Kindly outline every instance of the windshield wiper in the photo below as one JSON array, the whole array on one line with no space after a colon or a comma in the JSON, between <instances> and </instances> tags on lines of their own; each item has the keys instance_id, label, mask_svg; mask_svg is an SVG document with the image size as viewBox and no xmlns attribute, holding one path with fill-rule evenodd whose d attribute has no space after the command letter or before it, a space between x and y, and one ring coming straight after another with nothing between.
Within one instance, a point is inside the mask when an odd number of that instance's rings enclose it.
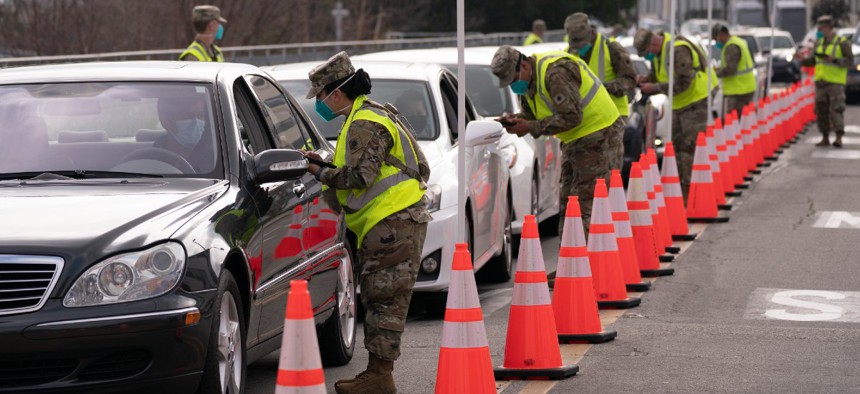
<instances>
[{"instance_id":1,"label":"windshield wiper","mask_svg":"<svg viewBox=\"0 0 860 394\"><path fill-rule=\"evenodd\" d=\"M74 179L114 178L163 178L163 175L142 173L92 170L61 170L59 171L38 171L10 173L0 173L0 180L11 180L15 179L28 180L51 180Z\"/></svg>"}]
</instances>

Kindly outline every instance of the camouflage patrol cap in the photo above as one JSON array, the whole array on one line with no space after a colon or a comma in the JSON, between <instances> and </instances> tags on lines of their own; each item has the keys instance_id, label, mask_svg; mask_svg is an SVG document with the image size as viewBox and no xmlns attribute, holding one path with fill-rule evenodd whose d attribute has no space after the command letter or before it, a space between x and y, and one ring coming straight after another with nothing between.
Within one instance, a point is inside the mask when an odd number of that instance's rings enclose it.
<instances>
[{"instance_id":1,"label":"camouflage patrol cap","mask_svg":"<svg viewBox=\"0 0 860 394\"><path fill-rule=\"evenodd\" d=\"M591 38L592 30L587 14L577 12L567 17L564 23L564 27L569 38L571 47L578 48L583 47Z\"/></svg>"},{"instance_id":2,"label":"camouflage patrol cap","mask_svg":"<svg viewBox=\"0 0 860 394\"><path fill-rule=\"evenodd\" d=\"M308 75L312 85L310 90L306 97L308 99L314 98L323 90L325 86L339 80L354 74L355 70L346 52L342 51L330 57L326 62L313 68Z\"/></svg>"},{"instance_id":3,"label":"camouflage patrol cap","mask_svg":"<svg viewBox=\"0 0 860 394\"><path fill-rule=\"evenodd\" d=\"M227 23L227 20L222 17L219 8L215 6L211 5L200 5L194 7L192 11L192 22L206 22L216 20L221 23Z\"/></svg>"},{"instance_id":4,"label":"camouflage patrol cap","mask_svg":"<svg viewBox=\"0 0 860 394\"><path fill-rule=\"evenodd\" d=\"M640 56L644 56L647 52L651 44L651 42L655 34L649 30L639 28L634 37L634 47L637 51Z\"/></svg>"},{"instance_id":5,"label":"camouflage patrol cap","mask_svg":"<svg viewBox=\"0 0 860 394\"><path fill-rule=\"evenodd\" d=\"M535 30L546 30L546 25L545 21L541 19L538 19L533 21L532 29Z\"/></svg>"},{"instance_id":6,"label":"camouflage patrol cap","mask_svg":"<svg viewBox=\"0 0 860 394\"><path fill-rule=\"evenodd\" d=\"M519 63L523 58L523 55L513 47L505 45L499 48L492 59L491 66L492 71L500 80L500 87L505 87L511 84L515 80L517 67Z\"/></svg>"},{"instance_id":7,"label":"camouflage patrol cap","mask_svg":"<svg viewBox=\"0 0 860 394\"><path fill-rule=\"evenodd\" d=\"M716 39L719 35L721 31L725 30L727 32L729 31L727 26L721 23L715 23L712 28L711 31L711 37L712 39Z\"/></svg>"},{"instance_id":8,"label":"camouflage patrol cap","mask_svg":"<svg viewBox=\"0 0 860 394\"><path fill-rule=\"evenodd\" d=\"M833 26L833 19L831 15L822 15L816 20L816 24L819 25L824 25Z\"/></svg>"}]
</instances>

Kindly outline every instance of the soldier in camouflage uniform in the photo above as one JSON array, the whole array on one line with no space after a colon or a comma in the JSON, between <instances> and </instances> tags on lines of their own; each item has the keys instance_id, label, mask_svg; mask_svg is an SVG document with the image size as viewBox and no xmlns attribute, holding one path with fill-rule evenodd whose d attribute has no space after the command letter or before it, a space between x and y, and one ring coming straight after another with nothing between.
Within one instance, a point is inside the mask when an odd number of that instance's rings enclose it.
<instances>
[{"instance_id":1,"label":"soldier in camouflage uniform","mask_svg":"<svg viewBox=\"0 0 860 394\"><path fill-rule=\"evenodd\" d=\"M492 71L500 80L501 86L513 85L519 82L528 84L527 90L519 92L523 111L515 115L503 115L500 120L505 124L508 131L521 137L530 134L535 138L546 135L555 135L569 132L585 122L584 115L586 108L582 104L580 86L583 82L581 74L583 69L589 72L587 66L581 67L581 61L570 57L565 57L550 64L545 74L543 84L547 88L551 102L547 103L553 111L552 115L538 118L527 101L539 94L537 86L536 57L543 54L526 57L510 46L502 46L496 53L491 63ZM559 210L565 212L568 196L577 195L581 203L583 224L587 233L590 221L592 203L596 179L610 177L613 152L610 140L623 131L623 123L603 87L596 95L605 95L608 103L607 108L588 108L589 111L600 110L615 119L609 126L568 142L562 143L562 165ZM559 235L562 234L564 221L559 219Z\"/></svg>"},{"instance_id":2,"label":"soldier in camouflage uniform","mask_svg":"<svg viewBox=\"0 0 860 394\"><path fill-rule=\"evenodd\" d=\"M815 66L815 110L818 127L822 135L822 140L815 145L825 147L830 145L829 133L835 131L836 138L833 143L834 147L841 148L844 131L844 119L843 114L846 107L844 90L847 79L847 70L853 66L852 44L849 40L836 34L833 28L833 18L827 14L817 20L819 34L812 54L801 62L805 66Z\"/></svg>"},{"instance_id":3,"label":"soldier in camouflage uniform","mask_svg":"<svg viewBox=\"0 0 860 394\"><path fill-rule=\"evenodd\" d=\"M613 39L604 39L602 35L594 30L586 14L582 13L576 13L567 17L564 26L570 41L568 52L583 59L589 66L594 74L598 75L607 91L611 96L623 98L623 107L618 107L622 123L626 126L629 111L627 93L632 91L636 86L636 73L630 60L629 55L622 45ZM622 127L617 134L610 139L610 151L612 152L610 164L612 169L621 169L623 163L624 147L624 128ZM603 78L607 74L606 70L599 70L592 58L603 54L600 45L606 40L610 62L604 66L614 72L614 79ZM617 100L617 104L621 105L621 100Z\"/></svg>"},{"instance_id":4,"label":"soldier in camouflage uniform","mask_svg":"<svg viewBox=\"0 0 860 394\"><path fill-rule=\"evenodd\" d=\"M697 133L705 131L708 118L707 111L707 97L680 108L672 110L672 140L676 154L676 159L683 196L686 201L690 183L695 152ZM656 69L667 64L669 53L662 53L663 43L665 36L661 33L656 34L648 30L639 29L634 37L634 46L639 54L652 62L651 72L647 77L639 76L640 88L644 94L668 94L668 83L657 83ZM673 88L674 100L678 100L678 95L692 88L699 71L693 65L693 54L689 47L678 45L676 41L685 40L689 43L686 38L679 36L676 40L674 64L674 84ZM692 45L700 60L704 61L704 55L698 52L700 47L694 43Z\"/></svg>"},{"instance_id":5,"label":"soldier in camouflage uniform","mask_svg":"<svg viewBox=\"0 0 860 394\"><path fill-rule=\"evenodd\" d=\"M723 24L717 23L712 28L711 35L716 44L722 47L722 59L721 66L716 72L717 77L724 81L724 97L725 105L724 114L728 114L735 110L739 120L742 116L743 108L753 101L755 94L755 79L752 75L747 78L751 81L751 86L744 84L745 90L751 91L749 93L739 94L731 94L727 91L726 82L733 77L738 77L742 69L748 73L752 73L755 67L752 55L749 51L748 47L742 47L738 45L727 44L728 40L732 37L727 27ZM748 59L749 64L741 64L742 58ZM742 50L747 51L746 56L742 57Z\"/></svg>"},{"instance_id":6,"label":"soldier in camouflage uniform","mask_svg":"<svg viewBox=\"0 0 860 394\"><path fill-rule=\"evenodd\" d=\"M335 170L310 164L308 170L330 189L325 191L327 201L340 201L332 196L335 190L351 190L371 194L383 166L393 166L417 181L406 186L404 181L391 187L407 187L401 194L383 194L376 198L402 199L407 196L418 201L406 203L402 209L380 220L361 239L362 228L349 228L360 237L355 271L360 274L361 299L366 311L364 320L365 346L370 354L367 370L354 378L335 382L336 393L396 393L392 375L393 363L400 355L401 338L419 266L428 223L430 219L422 189L430 174L429 166L411 131L400 120L394 107L381 105L367 99L371 86L369 76L361 69L355 71L347 55L341 52L308 73L313 86L307 98L318 97L317 112L325 119L330 120L339 115L347 116L347 122L341 132L336 150L345 152L345 162ZM393 133L398 133L400 144L408 149L410 143L417 159L417 168L409 167L409 159L401 160L394 155L395 141ZM381 116L382 121L354 120L355 114L367 110ZM350 225L349 210L340 203L347 215L347 224ZM373 212L364 212L365 216L373 216ZM319 157L310 152L308 156Z\"/></svg>"}]
</instances>

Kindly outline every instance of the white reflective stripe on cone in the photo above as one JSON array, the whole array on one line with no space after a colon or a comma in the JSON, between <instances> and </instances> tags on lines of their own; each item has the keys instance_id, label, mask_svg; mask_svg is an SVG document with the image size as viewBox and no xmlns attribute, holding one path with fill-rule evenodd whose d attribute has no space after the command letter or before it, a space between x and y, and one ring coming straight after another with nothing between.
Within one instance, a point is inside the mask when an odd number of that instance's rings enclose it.
<instances>
[{"instance_id":1,"label":"white reflective stripe on cone","mask_svg":"<svg viewBox=\"0 0 860 394\"><path fill-rule=\"evenodd\" d=\"M282 345L289 345L293 347L300 347L300 349L295 349L281 348L280 355L279 370L300 371L320 369L322 368L318 345L316 338L315 324L313 319L285 319Z\"/></svg>"},{"instance_id":2,"label":"white reflective stripe on cone","mask_svg":"<svg viewBox=\"0 0 860 394\"><path fill-rule=\"evenodd\" d=\"M681 189L679 183L668 183L664 185L665 196L666 198L683 197Z\"/></svg>"},{"instance_id":3,"label":"white reflective stripe on cone","mask_svg":"<svg viewBox=\"0 0 860 394\"><path fill-rule=\"evenodd\" d=\"M471 322L452 322L444 321L441 345L442 348L452 348L456 349L488 347L487 335L485 329L484 320Z\"/></svg>"},{"instance_id":4,"label":"white reflective stripe on cone","mask_svg":"<svg viewBox=\"0 0 860 394\"><path fill-rule=\"evenodd\" d=\"M294 386L277 386L274 394L311 394L326 393L325 383L320 384L312 386L292 387Z\"/></svg>"},{"instance_id":5,"label":"white reflective stripe on cone","mask_svg":"<svg viewBox=\"0 0 860 394\"><path fill-rule=\"evenodd\" d=\"M662 185L660 187L656 193L656 199L658 210L659 208L663 208L666 206L665 203L665 197L662 189Z\"/></svg>"},{"instance_id":6,"label":"white reflective stripe on cone","mask_svg":"<svg viewBox=\"0 0 860 394\"><path fill-rule=\"evenodd\" d=\"M514 286L513 297L511 305L514 306L530 306L549 305L551 302L548 286L546 282L541 282L539 283L515 283Z\"/></svg>"},{"instance_id":7,"label":"white reflective stripe on cone","mask_svg":"<svg viewBox=\"0 0 860 394\"><path fill-rule=\"evenodd\" d=\"M452 270L450 282L448 290L447 305L447 309L463 309L480 308L480 304L473 271ZM455 297L456 294L462 295L459 297Z\"/></svg>"},{"instance_id":8,"label":"white reflective stripe on cone","mask_svg":"<svg viewBox=\"0 0 860 394\"><path fill-rule=\"evenodd\" d=\"M710 172L705 170L693 170L691 181L691 183L712 183L712 177Z\"/></svg>"},{"instance_id":9,"label":"white reflective stripe on cone","mask_svg":"<svg viewBox=\"0 0 860 394\"><path fill-rule=\"evenodd\" d=\"M631 226L652 226L652 217L650 211L640 210L632 210L629 211Z\"/></svg>"},{"instance_id":10,"label":"white reflective stripe on cone","mask_svg":"<svg viewBox=\"0 0 860 394\"><path fill-rule=\"evenodd\" d=\"M614 213L619 212L627 212L626 199L623 188L614 188L610 187L609 192L610 211Z\"/></svg>"},{"instance_id":11,"label":"white reflective stripe on cone","mask_svg":"<svg viewBox=\"0 0 860 394\"><path fill-rule=\"evenodd\" d=\"M633 236L632 233L631 225L629 220L620 220L614 222L616 233L616 238L630 238Z\"/></svg>"},{"instance_id":12,"label":"white reflective stripe on cone","mask_svg":"<svg viewBox=\"0 0 860 394\"><path fill-rule=\"evenodd\" d=\"M573 278L590 277L592 276L590 268L589 259L586 257L559 257L557 266L556 279L561 278Z\"/></svg>"},{"instance_id":13,"label":"white reflective stripe on cone","mask_svg":"<svg viewBox=\"0 0 860 394\"><path fill-rule=\"evenodd\" d=\"M589 242L587 248L589 252L607 252L618 251L617 240L614 233L597 234L592 231L589 235Z\"/></svg>"},{"instance_id":14,"label":"white reflective stripe on cone","mask_svg":"<svg viewBox=\"0 0 860 394\"><path fill-rule=\"evenodd\" d=\"M584 228L581 217L565 217L565 226L560 245L563 246L585 246L586 242L583 229Z\"/></svg>"},{"instance_id":15,"label":"white reflective stripe on cone","mask_svg":"<svg viewBox=\"0 0 860 394\"><path fill-rule=\"evenodd\" d=\"M542 252L539 239L535 238L521 238L521 245L519 257L517 263L517 270L520 271L535 272L546 271L543 259Z\"/></svg>"}]
</instances>

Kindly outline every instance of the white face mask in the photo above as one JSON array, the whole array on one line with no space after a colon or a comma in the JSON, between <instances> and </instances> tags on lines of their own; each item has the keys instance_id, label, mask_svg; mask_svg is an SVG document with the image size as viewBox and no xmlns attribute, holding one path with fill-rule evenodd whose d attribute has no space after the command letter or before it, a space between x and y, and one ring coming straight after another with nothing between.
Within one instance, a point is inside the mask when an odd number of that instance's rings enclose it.
<instances>
[{"instance_id":1,"label":"white face mask","mask_svg":"<svg viewBox=\"0 0 860 394\"><path fill-rule=\"evenodd\" d=\"M175 123L177 129L177 133L174 137L181 145L187 148L194 147L200 140L205 129L205 123L203 120L196 118L191 119L177 120Z\"/></svg>"}]
</instances>

